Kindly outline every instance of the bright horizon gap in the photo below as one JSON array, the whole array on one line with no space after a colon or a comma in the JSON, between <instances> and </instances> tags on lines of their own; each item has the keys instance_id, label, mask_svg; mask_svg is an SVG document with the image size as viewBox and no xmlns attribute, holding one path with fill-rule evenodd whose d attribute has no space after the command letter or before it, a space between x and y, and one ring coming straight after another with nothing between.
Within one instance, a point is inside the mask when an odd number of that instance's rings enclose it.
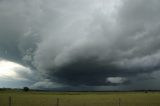
<instances>
[{"instance_id":1,"label":"bright horizon gap","mask_svg":"<svg viewBox=\"0 0 160 106\"><path fill-rule=\"evenodd\" d=\"M18 72L22 71L20 72L24 71L22 72L27 71L29 73L32 71L28 70L30 69L22 65L15 62L14 62L7 60L0 60L0 77L5 78L13 78L17 79L21 77L19 75Z\"/></svg>"}]
</instances>

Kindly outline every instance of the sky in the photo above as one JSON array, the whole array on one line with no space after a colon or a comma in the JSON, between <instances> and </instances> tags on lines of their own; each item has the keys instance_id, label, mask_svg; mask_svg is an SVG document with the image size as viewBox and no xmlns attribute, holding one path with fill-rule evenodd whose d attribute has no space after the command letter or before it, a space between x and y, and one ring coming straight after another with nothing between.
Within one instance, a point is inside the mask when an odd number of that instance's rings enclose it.
<instances>
[{"instance_id":1,"label":"sky","mask_svg":"<svg viewBox=\"0 0 160 106\"><path fill-rule=\"evenodd\" d=\"M160 41L160 0L0 0L0 87L22 88L22 87L27 86L33 89L46 89L69 90L132 90L151 89L156 90L160 89Z\"/></svg>"}]
</instances>

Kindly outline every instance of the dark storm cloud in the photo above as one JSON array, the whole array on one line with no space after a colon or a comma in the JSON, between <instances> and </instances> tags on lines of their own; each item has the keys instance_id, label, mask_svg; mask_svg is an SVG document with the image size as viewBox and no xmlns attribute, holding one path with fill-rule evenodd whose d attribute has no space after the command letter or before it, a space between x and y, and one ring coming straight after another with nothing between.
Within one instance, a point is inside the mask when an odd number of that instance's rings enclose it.
<instances>
[{"instance_id":1,"label":"dark storm cloud","mask_svg":"<svg viewBox=\"0 0 160 106\"><path fill-rule=\"evenodd\" d=\"M67 65L60 68L54 72L53 73L53 80L63 83L67 83L73 85L105 85L106 83L106 79L108 76L112 76L114 74L120 74L118 73L117 73L115 68L111 66L97 63L97 62L92 59L90 60L78 60L78 61ZM50 71L52 71L51 69Z\"/></svg>"},{"instance_id":2,"label":"dark storm cloud","mask_svg":"<svg viewBox=\"0 0 160 106\"><path fill-rule=\"evenodd\" d=\"M31 67L35 70L34 74L38 73L37 77L40 81L34 84L32 88L48 85L48 87L54 87L54 85L61 86L63 85L72 87L77 86L110 86L115 85L121 88L126 88L118 85L131 85L136 86L135 82L140 78L145 79L141 74L151 74L160 69L159 65L160 63L160 30L159 32L160 25L159 21L160 17L159 13L160 9L160 4L159 0L133 0L135 1L127 0L74 0L76 1L71 0L67 1L63 0L45 0L47 1L39 0L33 1L17 0L13 1L9 0L2 0L0 6L0 57L5 59L12 60ZM147 78L153 81L151 77ZM108 78L112 79L111 81L107 80ZM126 79L123 82L122 79ZM143 80L147 82L149 80Z\"/></svg>"},{"instance_id":3,"label":"dark storm cloud","mask_svg":"<svg viewBox=\"0 0 160 106\"><path fill-rule=\"evenodd\" d=\"M28 20L31 20L27 13L28 12L30 11L24 1L18 1L2 0L0 6L0 55L2 58L14 61L21 63L22 62L21 60L22 58L25 54L28 49L35 49L36 41L37 43L34 33L30 30L31 26L31 22ZM37 39L39 39L38 37Z\"/></svg>"},{"instance_id":4,"label":"dark storm cloud","mask_svg":"<svg viewBox=\"0 0 160 106\"><path fill-rule=\"evenodd\" d=\"M106 82L106 78L111 77L125 77L130 79L130 77L135 76L142 73L151 73L159 68L159 38L159 25L158 21L160 16L159 17L158 11L160 10L159 5L159 1L155 0L151 1L147 1L143 0L139 1L131 1L123 0L117 10L112 11L116 13L109 16L100 10L97 10L100 12L91 14L90 13L92 21L89 23L87 28L79 26L82 25L77 22L66 31L70 32L70 28L75 31L70 33L62 33L59 35L53 35L49 37L49 39L40 44L35 56L35 63L41 71L41 69L47 70L46 71L47 76L54 81L67 84L76 85L111 85ZM87 18L86 20L80 21L81 22L87 22ZM80 29L83 33L78 32ZM76 28L79 24L78 29Z\"/></svg>"}]
</instances>

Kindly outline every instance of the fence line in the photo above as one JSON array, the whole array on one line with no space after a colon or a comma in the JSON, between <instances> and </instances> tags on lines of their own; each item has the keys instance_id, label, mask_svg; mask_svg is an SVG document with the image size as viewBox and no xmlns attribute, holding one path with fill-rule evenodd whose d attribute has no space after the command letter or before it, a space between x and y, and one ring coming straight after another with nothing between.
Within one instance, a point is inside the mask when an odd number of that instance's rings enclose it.
<instances>
[{"instance_id":1,"label":"fence line","mask_svg":"<svg viewBox=\"0 0 160 106\"><path fill-rule=\"evenodd\" d=\"M59 106L59 98L57 98L57 106Z\"/></svg>"},{"instance_id":2,"label":"fence line","mask_svg":"<svg viewBox=\"0 0 160 106\"><path fill-rule=\"evenodd\" d=\"M136 103L132 102L125 102L125 101L124 99L122 103L122 98L120 97L118 98L117 99L117 100L113 102L104 102L106 103L102 102L103 103L99 102L94 102L88 103L85 101L82 102L82 104L77 104L77 106L79 105L80 106L101 106L99 105L104 106L104 105L107 106L130 106L128 105L135 106L143 106L141 105L146 106L160 106L160 103L159 102L147 103L140 102ZM16 104L18 103L14 104L13 103L13 99L15 101L13 97L14 96L8 96L8 103L4 105L7 106L14 106L18 105L25 106L29 106L26 104ZM63 100L60 101L60 98L55 98L54 104L55 103L53 106L68 106L68 104L64 105L66 104L63 104ZM71 102L71 106L73 105ZM39 105L42 106L42 105L43 104ZM45 106L44 104L43 106Z\"/></svg>"},{"instance_id":3,"label":"fence line","mask_svg":"<svg viewBox=\"0 0 160 106\"><path fill-rule=\"evenodd\" d=\"M118 106L121 106L121 98L119 98L118 101Z\"/></svg>"},{"instance_id":4,"label":"fence line","mask_svg":"<svg viewBox=\"0 0 160 106\"><path fill-rule=\"evenodd\" d=\"M13 97L9 96L9 106L12 106L12 98Z\"/></svg>"}]
</instances>

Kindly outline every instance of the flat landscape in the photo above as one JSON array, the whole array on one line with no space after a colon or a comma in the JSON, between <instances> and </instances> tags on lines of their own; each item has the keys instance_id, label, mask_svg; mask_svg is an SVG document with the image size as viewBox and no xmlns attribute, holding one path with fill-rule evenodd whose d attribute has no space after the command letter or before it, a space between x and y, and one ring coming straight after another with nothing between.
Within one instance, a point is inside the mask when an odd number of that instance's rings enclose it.
<instances>
[{"instance_id":1,"label":"flat landscape","mask_svg":"<svg viewBox=\"0 0 160 106\"><path fill-rule=\"evenodd\" d=\"M141 92L35 92L31 91L27 92L17 91L0 91L0 106L160 106L160 92L147 92L149 93Z\"/></svg>"}]
</instances>

